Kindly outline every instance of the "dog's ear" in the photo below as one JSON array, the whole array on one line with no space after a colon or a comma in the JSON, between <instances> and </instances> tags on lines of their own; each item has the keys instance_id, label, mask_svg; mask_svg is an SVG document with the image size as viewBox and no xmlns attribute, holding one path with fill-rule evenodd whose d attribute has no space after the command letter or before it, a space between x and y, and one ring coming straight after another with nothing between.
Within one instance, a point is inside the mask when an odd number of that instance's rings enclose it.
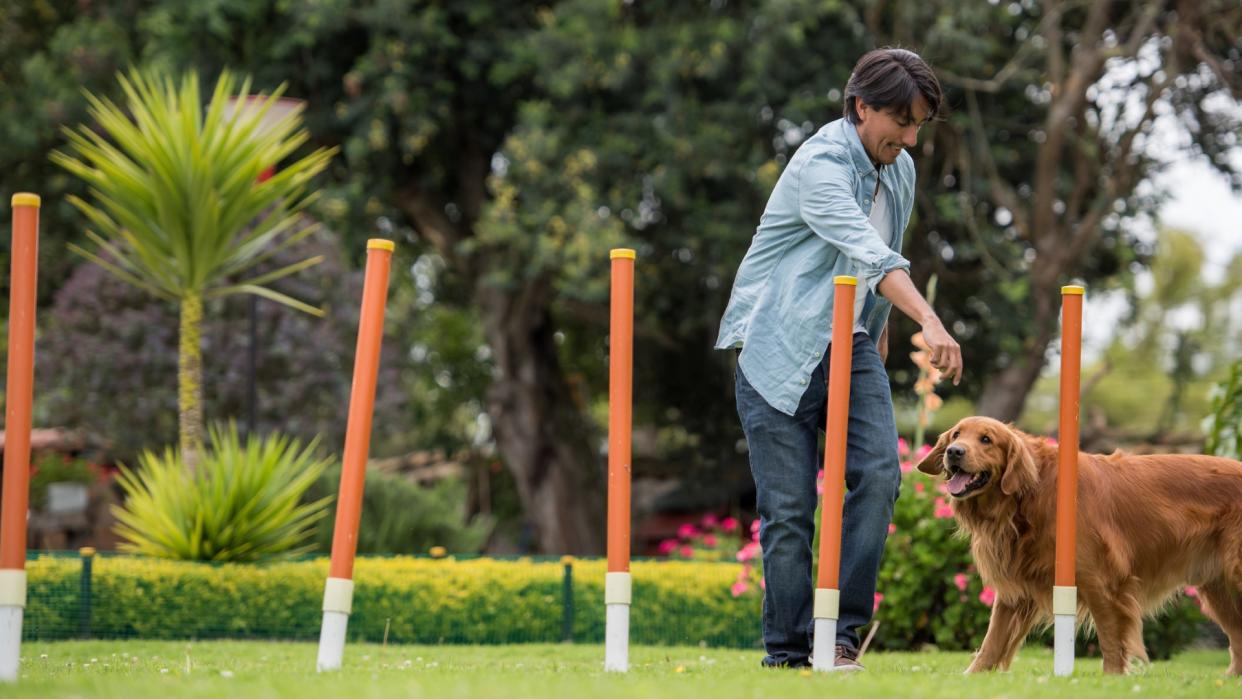
<instances>
[{"instance_id":1,"label":"dog's ear","mask_svg":"<svg viewBox=\"0 0 1242 699\"><path fill-rule=\"evenodd\" d=\"M1038 472L1034 460L1021 435L1013 429L1009 429L1007 437L1007 461L1001 481L1001 488L1004 494L1011 495L1033 487L1038 479Z\"/></svg>"},{"instance_id":2,"label":"dog's ear","mask_svg":"<svg viewBox=\"0 0 1242 699\"><path fill-rule=\"evenodd\" d=\"M930 475L937 475L943 473L943 455L950 442L950 436L954 430L950 429L942 433L933 449L923 458L917 466L917 470Z\"/></svg>"}]
</instances>

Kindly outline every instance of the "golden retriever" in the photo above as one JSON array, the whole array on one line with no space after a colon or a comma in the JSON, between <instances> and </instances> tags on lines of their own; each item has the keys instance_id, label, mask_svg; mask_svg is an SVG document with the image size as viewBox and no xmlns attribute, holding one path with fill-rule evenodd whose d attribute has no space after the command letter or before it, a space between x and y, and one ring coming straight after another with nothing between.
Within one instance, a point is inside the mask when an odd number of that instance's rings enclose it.
<instances>
[{"instance_id":1,"label":"golden retriever","mask_svg":"<svg viewBox=\"0 0 1242 699\"><path fill-rule=\"evenodd\" d=\"M1183 586L1196 585L1204 611L1223 628L1230 641L1229 675L1242 674L1242 463L1224 458L1180 455L1135 456L1118 451L1112 455L1079 454L1076 572L1079 621L1090 617L1098 635L1105 673L1126 673L1131 659L1148 660L1142 639L1142 616L1156 611ZM1054 571L1057 447L1043 438L1032 436L991 418L969 417L945 432L917 468L924 473L944 476L958 523L969 534L973 556L984 582L995 589L996 596L985 638L967 673L1007 668L1035 622L1051 620Z\"/></svg>"}]
</instances>

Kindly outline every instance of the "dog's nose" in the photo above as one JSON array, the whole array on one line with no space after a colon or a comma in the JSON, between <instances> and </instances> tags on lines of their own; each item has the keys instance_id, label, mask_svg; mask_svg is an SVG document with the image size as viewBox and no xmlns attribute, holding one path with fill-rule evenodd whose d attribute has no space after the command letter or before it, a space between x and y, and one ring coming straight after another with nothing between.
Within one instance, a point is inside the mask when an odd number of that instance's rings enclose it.
<instances>
[{"instance_id":1,"label":"dog's nose","mask_svg":"<svg viewBox=\"0 0 1242 699\"><path fill-rule=\"evenodd\" d=\"M954 444L949 446L946 450L946 455L951 462L959 462L965 454L965 448L959 445Z\"/></svg>"}]
</instances>

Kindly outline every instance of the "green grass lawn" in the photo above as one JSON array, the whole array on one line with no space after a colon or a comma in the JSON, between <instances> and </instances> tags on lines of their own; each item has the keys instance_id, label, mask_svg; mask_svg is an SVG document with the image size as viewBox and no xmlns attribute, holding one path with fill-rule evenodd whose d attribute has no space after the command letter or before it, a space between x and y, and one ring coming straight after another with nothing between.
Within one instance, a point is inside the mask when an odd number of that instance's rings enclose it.
<instances>
[{"instance_id":1,"label":"green grass lawn","mask_svg":"<svg viewBox=\"0 0 1242 699\"><path fill-rule=\"evenodd\" d=\"M863 659L869 671L853 675L821 674L795 670L759 669L760 652L679 647L632 647L631 670L626 676L603 673L601 645L409 646L348 645L342 672L319 675L314 670L315 644L229 641L211 642L94 641L86 642L28 642L23 645L22 678L16 686L0 686L1 697L113 697L121 699L148 697L287 697L295 699L389 697L588 697L642 697L688 699L693 697L824 698L826 692L847 691L850 699L869 697L987 697L1048 697L1189 696L1218 697L1239 692L1242 680L1223 676L1228 654L1223 651L1191 651L1127 677L1103 676L1098 659L1080 659L1073 678L1051 678L1051 652L1035 647L1022 652L1010 673L965 677L960 674L970 658L966 653L874 653Z\"/></svg>"}]
</instances>

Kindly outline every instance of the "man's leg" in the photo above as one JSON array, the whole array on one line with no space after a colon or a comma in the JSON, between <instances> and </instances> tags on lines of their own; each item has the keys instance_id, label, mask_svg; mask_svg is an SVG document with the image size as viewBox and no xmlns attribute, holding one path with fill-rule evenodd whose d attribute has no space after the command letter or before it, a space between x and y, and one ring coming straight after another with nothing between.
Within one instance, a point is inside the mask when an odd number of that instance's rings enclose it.
<instances>
[{"instance_id":1,"label":"man's leg","mask_svg":"<svg viewBox=\"0 0 1242 699\"><path fill-rule=\"evenodd\" d=\"M847 494L844 501L840 574L841 594L837 643L858 651L860 642L857 629L871 621L879 567L900 485L900 472L895 421L888 377L874 344L866 334L855 334L852 364L850 406L846 466Z\"/></svg>"},{"instance_id":2,"label":"man's leg","mask_svg":"<svg viewBox=\"0 0 1242 699\"><path fill-rule=\"evenodd\" d=\"M739 367L736 373L736 398L739 416L747 439L751 466L756 488L765 581L763 609L763 632L766 651L765 665L806 665L810 654L809 630L812 610L811 552L817 496L815 487L818 458L817 446L826 396L822 370L817 368L794 416L789 416L770 406L749 383Z\"/></svg>"}]
</instances>

